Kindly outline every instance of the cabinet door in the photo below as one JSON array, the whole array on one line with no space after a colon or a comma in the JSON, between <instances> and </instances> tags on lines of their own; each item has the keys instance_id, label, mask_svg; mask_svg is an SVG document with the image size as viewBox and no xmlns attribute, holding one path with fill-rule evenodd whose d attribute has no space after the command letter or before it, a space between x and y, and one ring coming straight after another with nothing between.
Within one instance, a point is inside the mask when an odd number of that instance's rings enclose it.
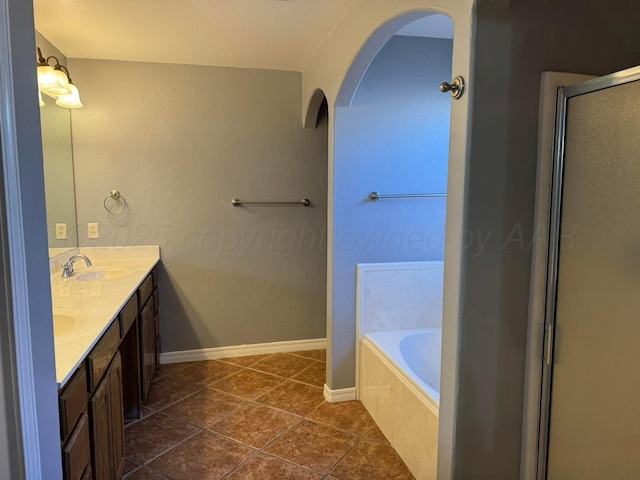
<instances>
[{"instance_id":1,"label":"cabinet door","mask_svg":"<svg viewBox=\"0 0 640 480\"><path fill-rule=\"evenodd\" d=\"M65 480L81 480L85 471L91 467L90 462L90 444L89 421L85 412L80 418L76 426L69 439L63 447L63 468Z\"/></svg>"},{"instance_id":2,"label":"cabinet door","mask_svg":"<svg viewBox=\"0 0 640 480\"><path fill-rule=\"evenodd\" d=\"M110 446L111 442L111 431L110 427L111 419L111 410L109 390L109 382L107 377L99 385L89 403L92 439L92 450L93 480L113 480L112 455Z\"/></svg>"},{"instance_id":3,"label":"cabinet door","mask_svg":"<svg viewBox=\"0 0 640 480\"><path fill-rule=\"evenodd\" d=\"M153 311L153 302L151 301L146 303L140 315L141 325L141 335L142 387L142 394L143 400L146 399L155 371L156 364L155 343L156 338L155 331L155 323Z\"/></svg>"},{"instance_id":4,"label":"cabinet door","mask_svg":"<svg viewBox=\"0 0 640 480\"><path fill-rule=\"evenodd\" d=\"M122 374L122 366L120 353L116 353L108 373L110 405L110 420L111 436L112 464L115 474L114 478L121 479L124 466L124 424Z\"/></svg>"},{"instance_id":5,"label":"cabinet door","mask_svg":"<svg viewBox=\"0 0 640 480\"><path fill-rule=\"evenodd\" d=\"M112 361L89 404L92 438L93 480L112 480L121 478L124 465L124 423L122 385L122 368L120 355L118 351Z\"/></svg>"}]
</instances>

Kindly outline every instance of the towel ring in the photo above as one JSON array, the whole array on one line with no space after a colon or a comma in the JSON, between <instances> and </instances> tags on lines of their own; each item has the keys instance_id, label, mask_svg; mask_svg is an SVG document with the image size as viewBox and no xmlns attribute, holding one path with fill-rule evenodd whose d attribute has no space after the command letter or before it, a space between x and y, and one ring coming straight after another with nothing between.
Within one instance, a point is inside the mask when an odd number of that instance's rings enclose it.
<instances>
[{"instance_id":1,"label":"towel ring","mask_svg":"<svg viewBox=\"0 0 640 480\"><path fill-rule=\"evenodd\" d=\"M118 215L123 213L127 208L127 204L126 200L119 191L114 189L105 197L103 204L105 209L109 213L113 215ZM112 211L107 204L109 199L111 199L118 203L122 202L122 207L118 210Z\"/></svg>"}]
</instances>

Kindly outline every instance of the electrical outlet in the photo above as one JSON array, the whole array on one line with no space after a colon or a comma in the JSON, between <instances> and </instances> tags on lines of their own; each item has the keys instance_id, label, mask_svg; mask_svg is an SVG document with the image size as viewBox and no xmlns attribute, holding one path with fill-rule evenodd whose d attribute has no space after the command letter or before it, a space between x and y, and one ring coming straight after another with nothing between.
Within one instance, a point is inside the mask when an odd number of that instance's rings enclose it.
<instances>
[{"instance_id":1,"label":"electrical outlet","mask_svg":"<svg viewBox=\"0 0 640 480\"><path fill-rule=\"evenodd\" d=\"M65 223L56 223L55 226L56 239L59 240L65 240L68 238L67 233L67 224Z\"/></svg>"},{"instance_id":2,"label":"electrical outlet","mask_svg":"<svg viewBox=\"0 0 640 480\"><path fill-rule=\"evenodd\" d=\"M99 232L99 228L98 223L89 223L87 224L88 228L88 238L91 239L97 239L100 237Z\"/></svg>"}]
</instances>

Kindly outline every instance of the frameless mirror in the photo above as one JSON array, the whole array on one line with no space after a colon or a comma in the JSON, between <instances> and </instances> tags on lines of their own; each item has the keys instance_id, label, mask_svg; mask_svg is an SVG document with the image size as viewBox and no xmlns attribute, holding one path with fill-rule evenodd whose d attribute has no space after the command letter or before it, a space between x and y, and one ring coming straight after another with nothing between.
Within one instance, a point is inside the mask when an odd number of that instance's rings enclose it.
<instances>
[{"instance_id":1,"label":"frameless mirror","mask_svg":"<svg viewBox=\"0 0 640 480\"><path fill-rule=\"evenodd\" d=\"M70 110L56 105L55 99L43 94L42 98L44 105L40 109L44 167L49 257L57 256L78 246L77 233L76 212Z\"/></svg>"}]
</instances>

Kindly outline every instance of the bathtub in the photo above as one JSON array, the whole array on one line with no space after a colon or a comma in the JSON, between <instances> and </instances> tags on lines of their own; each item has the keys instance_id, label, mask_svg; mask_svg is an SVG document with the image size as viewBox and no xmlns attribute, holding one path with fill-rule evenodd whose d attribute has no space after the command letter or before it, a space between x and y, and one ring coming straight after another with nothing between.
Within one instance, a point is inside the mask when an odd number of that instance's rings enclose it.
<instances>
[{"instance_id":1,"label":"bathtub","mask_svg":"<svg viewBox=\"0 0 640 480\"><path fill-rule=\"evenodd\" d=\"M417 480L436 480L439 405L441 332L439 328L368 333L361 340L359 357L358 396L375 421L406 464Z\"/></svg>"}]
</instances>

